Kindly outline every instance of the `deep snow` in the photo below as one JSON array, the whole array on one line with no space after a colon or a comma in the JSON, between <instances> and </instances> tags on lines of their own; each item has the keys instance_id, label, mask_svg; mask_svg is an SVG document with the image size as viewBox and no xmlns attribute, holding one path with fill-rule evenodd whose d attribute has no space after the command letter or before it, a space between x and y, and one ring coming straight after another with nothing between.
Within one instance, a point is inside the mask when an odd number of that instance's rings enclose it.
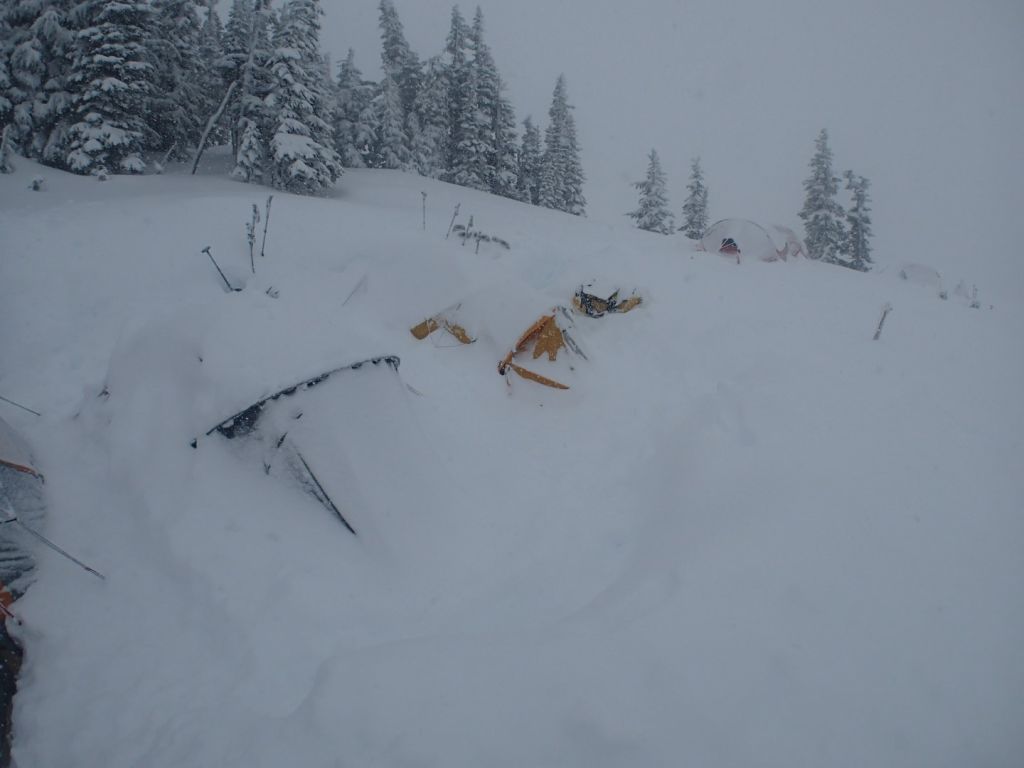
<instances>
[{"instance_id":1,"label":"deep snow","mask_svg":"<svg viewBox=\"0 0 1024 768\"><path fill-rule=\"evenodd\" d=\"M741 264L690 249L688 241L590 222L395 172L349 171L328 200L275 194L266 252L251 276L243 223L269 191L213 177L77 178L21 162L17 174L0 178L0 392L44 413L3 412L31 443L48 483L47 535L108 576L103 583L44 549L37 581L18 605L27 657L16 705L14 755L21 766L337 766L1018 765L1024 750L1024 505L1023 306L1019 302L971 309L962 295L940 301L933 287L899 279L896 266L866 275L805 261ZM355 538L296 484L260 468L261 445L197 435L259 397L326 369L382 353L401 356L400 372L361 368L280 403L275 419L302 413L294 436L359 534ZM643 293L645 304L627 315L576 319L574 333L590 359L526 364L572 386L562 393L514 377L509 389L495 367L525 326L590 281ZM459 316L478 342L463 347L441 333L415 342L408 327L460 302ZM510 241L510 251L444 238L454 204L481 229ZM242 292L228 295L201 249L207 245ZM879 342L871 339L884 303L894 305ZM427 231L421 230L421 189L428 192ZM47 177L43 192L26 189L36 174Z\"/></svg>"}]
</instances>

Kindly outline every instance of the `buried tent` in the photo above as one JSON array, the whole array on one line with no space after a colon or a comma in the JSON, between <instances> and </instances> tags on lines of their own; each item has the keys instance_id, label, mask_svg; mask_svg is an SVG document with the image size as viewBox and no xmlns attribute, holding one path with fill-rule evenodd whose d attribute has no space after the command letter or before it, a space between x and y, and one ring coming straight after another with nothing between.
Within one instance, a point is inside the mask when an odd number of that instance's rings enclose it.
<instances>
[{"instance_id":1,"label":"buried tent","mask_svg":"<svg viewBox=\"0 0 1024 768\"><path fill-rule=\"evenodd\" d=\"M410 328L410 333L418 340L422 341L437 330L442 329L461 344L470 344L476 341L467 331L458 316L462 305L459 303L437 313L425 319L416 325Z\"/></svg>"},{"instance_id":2,"label":"buried tent","mask_svg":"<svg viewBox=\"0 0 1024 768\"><path fill-rule=\"evenodd\" d=\"M23 594L31 579L34 563L21 527L3 523L14 518L36 530L42 521L44 507L42 489L43 477L34 466L27 444L7 423L0 419L0 604L7 605L11 600Z\"/></svg>"},{"instance_id":3,"label":"buried tent","mask_svg":"<svg viewBox=\"0 0 1024 768\"><path fill-rule=\"evenodd\" d=\"M568 306L551 303L551 296L540 293L527 283L505 280L481 289L444 309L434 313L409 328L411 335L420 342L431 337L437 347L474 344L479 337L501 344L504 339L517 338L497 364L497 372L511 385L510 372L522 378L554 389L565 390L571 388L562 381L576 368L567 358L589 359L577 341L574 314L598 319L608 314L624 314L639 306L644 300L635 290L623 298L618 287L596 295L592 283L578 286ZM521 365L524 357L536 361L546 357L545 374ZM523 331L522 322L530 322ZM568 354L559 356L563 349Z\"/></svg>"},{"instance_id":4,"label":"buried tent","mask_svg":"<svg viewBox=\"0 0 1024 768\"><path fill-rule=\"evenodd\" d=\"M317 459L321 454L325 465L330 457L338 455L335 450L320 451L325 435L334 431L326 413L338 407L332 400L346 400L346 393L330 393L324 398L323 391L325 383L365 369L385 368L397 374L400 361L396 355L383 355L332 368L261 397L208 429L204 436L212 436L215 432L230 440L240 437L253 437L257 445L265 474L291 479L337 517L354 536L357 530L336 504L325 485L331 486L330 481L322 481L311 465L322 466ZM302 421L307 408L317 415ZM379 383L370 383L370 391L379 393ZM193 448L198 447L199 437L192 441ZM337 425L342 427L347 419L341 418ZM355 404L356 409L364 410L361 405ZM306 450L306 444L312 444L312 449Z\"/></svg>"},{"instance_id":5,"label":"buried tent","mask_svg":"<svg viewBox=\"0 0 1024 768\"><path fill-rule=\"evenodd\" d=\"M26 531L25 524L36 530L42 521L44 511L43 476L35 467L27 444L6 422L0 419L0 765L8 765L10 757L11 718L22 654L20 645L7 632L6 618L14 618L8 607L24 593L31 581L35 565Z\"/></svg>"},{"instance_id":6,"label":"buried tent","mask_svg":"<svg viewBox=\"0 0 1024 768\"><path fill-rule=\"evenodd\" d=\"M556 361L559 350L566 349L571 353L584 359L588 359L573 335L575 331L575 323L568 309L562 306L556 306L539 318L522 333L515 344L498 364L498 373L508 380L507 373L513 371L523 378L557 389L569 389L567 385L519 365L513 361L516 356L527 352L532 345L532 358L536 360L545 354L549 362ZM619 289L613 290L606 298L587 292L582 284L573 296L572 306L576 313L593 318L600 318L610 313L617 314L627 313L642 303L642 297L635 292L625 299L619 299Z\"/></svg>"},{"instance_id":7,"label":"buried tent","mask_svg":"<svg viewBox=\"0 0 1024 768\"><path fill-rule=\"evenodd\" d=\"M699 249L709 252L718 253L739 262L741 257L769 262L789 259L805 252L802 242L790 228L779 226L773 226L774 236L767 230L755 222L743 219L723 219L712 225L701 240Z\"/></svg>"},{"instance_id":8,"label":"buried tent","mask_svg":"<svg viewBox=\"0 0 1024 768\"><path fill-rule=\"evenodd\" d=\"M581 285L574 295L572 302L574 309L579 313L598 319L608 313L624 314L630 311L642 303L642 297L634 290L630 296L624 299L619 299L620 289L615 289L605 299L584 289L592 287Z\"/></svg>"}]
</instances>

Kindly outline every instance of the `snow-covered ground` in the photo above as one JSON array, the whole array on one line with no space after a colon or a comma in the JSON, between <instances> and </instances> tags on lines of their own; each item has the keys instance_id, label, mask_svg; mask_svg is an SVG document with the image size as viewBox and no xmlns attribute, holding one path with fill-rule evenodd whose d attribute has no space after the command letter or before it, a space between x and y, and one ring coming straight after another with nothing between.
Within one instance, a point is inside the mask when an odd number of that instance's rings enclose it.
<instances>
[{"instance_id":1,"label":"snow-covered ground","mask_svg":"<svg viewBox=\"0 0 1024 768\"><path fill-rule=\"evenodd\" d=\"M878 254L891 268L864 275L807 261L741 264L690 249L687 241L579 219L395 172L349 171L329 200L274 195L265 255L251 275L244 224L269 191L216 177L77 178L21 161L17 174L0 177L0 393L44 413L42 419L6 406L2 415L29 439L47 479L49 537L106 575L102 582L45 549L36 582L18 605L27 657L16 702L14 756L20 766L82 766L1018 766L1024 752L1024 362L1024 297L971 309L964 297L898 278L898 262L928 262L928 254ZM576 319L572 332L589 359L525 360L526 366L571 385L567 392L497 375L496 365L526 326L589 282L642 293L645 303L631 314ZM344 372L267 410L309 461L358 537L284 474L262 470L269 445L202 433L258 398L323 371L380 354L401 357L398 374L381 364ZM408 327L453 304L476 343L465 347L441 333L417 343ZM510 241L511 250L444 239L455 203L484 231ZM243 292L225 293L204 245ZM871 340L885 302L893 305L879 341ZM47 177L42 192L27 189L35 174Z\"/></svg>"}]
</instances>

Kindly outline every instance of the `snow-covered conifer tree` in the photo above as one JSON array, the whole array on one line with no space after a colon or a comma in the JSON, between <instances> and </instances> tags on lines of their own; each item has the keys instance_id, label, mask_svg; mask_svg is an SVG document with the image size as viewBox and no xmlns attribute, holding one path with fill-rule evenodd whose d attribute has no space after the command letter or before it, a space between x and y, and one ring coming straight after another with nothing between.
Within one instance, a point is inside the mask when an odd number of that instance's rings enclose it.
<instances>
[{"instance_id":1,"label":"snow-covered conifer tree","mask_svg":"<svg viewBox=\"0 0 1024 768\"><path fill-rule=\"evenodd\" d=\"M42 89L46 64L46 54L40 41L32 29L40 14L39 4L33 0L6 0L0 8L0 30L3 34L0 40L0 113L6 115L5 124L12 124L12 130L8 132L8 142L18 145L24 154L29 154L34 133L33 102L35 97Z\"/></svg>"},{"instance_id":2,"label":"snow-covered conifer tree","mask_svg":"<svg viewBox=\"0 0 1024 768\"><path fill-rule=\"evenodd\" d=\"M413 143L419 140L418 132L420 128L418 119L410 120L420 85L420 67L418 58L406 41L402 24L391 0L379 0L379 22L382 43L381 58L383 77L374 101L375 130L377 143L373 165L377 167L407 169L414 166ZM402 146L397 146L396 142L402 142Z\"/></svg>"},{"instance_id":3,"label":"snow-covered conifer tree","mask_svg":"<svg viewBox=\"0 0 1024 768\"><path fill-rule=\"evenodd\" d=\"M66 155L66 133L73 99L68 90L67 77L76 36L68 18L72 0L7 0L0 8L3 28L0 32L0 80L6 80L6 85L0 84L0 127L8 123L13 123L9 138L23 153L53 165L62 166Z\"/></svg>"},{"instance_id":4,"label":"snow-covered conifer tree","mask_svg":"<svg viewBox=\"0 0 1024 768\"><path fill-rule=\"evenodd\" d=\"M542 155L540 131L533 122L531 117L527 116L523 122L524 127L521 144L518 155L517 182L516 180L517 199L534 205L538 205Z\"/></svg>"},{"instance_id":5,"label":"snow-covered conifer tree","mask_svg":"<svg viewBox=\"0 0 1024 768\"><path fill-rule=\"evenodd\" d=\"M12 85L10 74L9 61L10 53L9 46L13 35L8 21L6 4L0 6L0 135L10 124L14 105L9 96Z\"/></svg>"},{"instance_id":6,"label":"snow-covered conifer tree","mask_svg":"<svg viewBox=\"0 0 1024 768\"><path fill-rule=\"evenodd\" d=\"M150 94L152 69L144 44L153 21L152 8L148 0L87 0L81 10L82 28L78 33L68 81L75 96L74 121L68 132L67 168L78 173L122 172L135 173L143 171L146 165L142 157L146 125L143 118L146 101Z\"/></svg>"},{"instance_id":7,"label":"snow-covered conifer tree","mask_svg":"<svg viewBox=\"0 0 1024 768\"><path fill-rule=\"evenodd\" d=\"M271 36L276 22L270 0L257 0L248 18L250 25L248 40L245 44L245 57L238 75L240 86L233 116L231 130L235 155L235 165L231 173L233 177L245 182L260 181L263 177L269 154L272 115L265 100L269 95L272 87L269 65L271 54ZM240 15L246 14L245 0L241 0L232 10L238 8ZM232 49L227 52L228 60L233 61L238 52ZM228 33L233 25L229 17Z\"/></svg>"},{"instance_id":8,"label":"snow-covered conifer tree","mask_svg":"<svg viewBox=\"0 0 1024 768\"><path fill-rule=\"evenodd\" d=\"M319 66L316 70L316 80L317 88L323 100L318 112L328 125L329 146L337 152L333 133L337 118L336 117L339 107L338 94L332 73L333 65L332 58L329 52L325 52L320 56Z\"/></svg>"},{"instance_id":9,"label":"snow-covered conifer tree","mask_svg":"<svg viewBox=\"0 0 1024 768\"><path fill-rule=\"evenodd\" d=\"M816 151L810 162L811 174L804 182L805 202L799 216L804 221L808 256L828 263L841 264L846 238L843 225L844 211L837 201L838 178L833 174L831 149L828 144L828 133L823 128L815 142Z\"/></svg>"},{"instance_id":10,"label":"snow-covered conifer tree","mask_svg":"<svg viewBox=\"0 0 1024 768\"><path fill-rule=\"evenodd\" d=\"M254 0L233 0L221 38L222 56L218 66L222 71L225 83L229 84L238 79L247 60L252 36L253 20L255 12Z\"/></svg>"},{"instance_id":11,"label":"snow-covered conifer tree","mask_svg":"<svg viewBox=\"0 0 1024 768\"><path fill-rule=\"evenodd\" d=\"M845 252L850 267L860 271L868 271L873 261L871 255L870 238L872 234L868 191L870 184L869 180L848 170L844 175L847 190L851 193L851 206L847 212L847 238Z\"/></svg>"},{"instance_id":12,"label":"snow-covered conifer tree","mask_svg":"<svg viewBox=\"0 0 1024 768\"><path fill-rule=\"evenodd\" d=\"M6 174L13 173L15 169L15 165L13 159L13 148L10 136L13 131L13 126L9 123L0 127L0 174Z\"/></svg>"},{"instance_id":13,"label":"snow-covered conifer tree","mask_svg":"<svg viewBox=\"0 0 1024 768\"><path fill-rule=\"evenodd\" d=\"M404 35L404 29L392 0L380 0L379 9L379 20L382 42L382 68L385 75L390 75L398 87L403 122L412 110L420 87L421 68L418 57L411 49Z\"/></svg>"},{"instance_id":14,"label":"snow-covered conifer tree","mask_svg":"<svg viewBox=\"0 0 1024 768\"><path fill-rule=\"evenodd\" d=\"M704 235L709 224L708 215L708 193L699 157L692 159L690 179L687 186L688 194L682 209L682 213L684 221L679 230L692 240L700 240Z\"/></svg>"},{"instance_id":15,"label":"snow-covered conifer tree","mask_svg":"<svg viewBox=\"0 0 1024 768\"><path fill-rule=\"evenodd\" d=\"M402 111L400 91L398 84L391 75L385 74L373 103L374 123L376 135L372 155L371 166L377 168L408 170L412 165L411 141L407 130L407 124Z\"/></svg>"},{"instance_id":16,"label":"snow-covered conifer tree","mask_svg":"<svg viewBox=\"0 0 1024 768\"><path fill-rule=\"evenodd\" d=\"M9 147L13 144L15 128L12 124L18 96L15 92L15 83L11 70L11 58L20 36L20 30L16 31L15 20L15 3L11 0L4 0L0 5L0 131L6 131Z\"/></svg>"},{"instance_id":17,"label":"snow-covered conifer tree","mask_svg":"<svg viewBox=\"0 0 1024 768\"><path fill-rule=\"evenodd\" d=\"M669 209L665 175L656 152L653 148L648 156L649 162L645 179L634 183L634 187L639 190L639 207L628 214L640 229L669 235L673 230L673 218Z\"/></svg>"},{"instance_id":18,"label":"snow-covered conifer tree","mask_svg":"<svg viewBox=\"0 0 1024 768\"><path fill-rule=\"evenodd\" d=\"M484 28L482 11L478 6L468 34L467 48L468 52L467 65L468 71L467 102L462 123L462 139L458 147L459 163L453 170L453 181L461 185L483 190L490 190L492 186L494 145L493 120L497 110L499 81L493 57L483 37Z\"/></svg>"},{"instance_id":19,"label":"snow-covered conifer tree","mask_svg":"<svg viewBox=\"0 0 1024 768\"><path fill-rule=\"evenodd\" d=\"M341 161L332 145L328 95L324 91L323 62L319 47L320 16L322 12L318 0L288 0L283 10L279 27L274 39L274 52L270 60L271 91L267 99L267 107L271 116L270 169L271 184L279 189L308 194L316 194L331 186L342 173Z\"/></svg>"},{"instance_id":20,"label":"snow-covered conifer tree","mask_svg":"<svg viewBox=\"0 0 1024 768\"><path fill-rule=\"evenodd\" d=\"M475 90L468 52L469 40L469 31L457 5L452 8L450 28L446 43L444 70L446 86L447 126L444 179L459 184L469 181L472 171L471 158L467 156L467 149L475 140ZM483 188L481 179L478 188Z\"/></svg>"},{"instance_id":21,"label":"snow-covered conifer tree","mask_svg":"<svg viewBox=\"0 0 1024 768\"><path fill-rule=\"evenodd\" d=\"M73 112L74 100L69 88L68 79L77 32L72 15L74 7L68 0L54 0L46 6L32 29L45 48L44 58L47 63L42 91L37 94L32 108L35 126L32 150L33 155L49 165L61 166L66 156L69 129Z\"/></svg>"},{"instance_id":22,"label":"snow-covered conifer tree","mask_svg":"<svg viewBox=\"0 0 1024 768\"><path fill-rule=\"evenodd\" d=\"M453 115L453 133L457 130L460 140L455 146L448 171L447 180L459 185L488 192L490 187L487 163L488 146L485 142L482 129L483 121L481 112L475 108L475 101L473 97L477 89L476 71L471 64L467 68L467 75L463 83L466 96L463 102L464 108L460 113Z\"/></svg>"},{"instance_id":23,"label":"snow-covered conifer tree","mask_svg":"<svg viewBox=\"0 0 1024 768\"><path fill-rule=\"evenodd\" d=\"M216 9L216 0L206 0L206 4L201 13L202 23L198 55L199 61L201 88L205 95L204 111L200 115L203 126L208 121L221 102L230 83L225 83L221 66L224 56L222 44L224 29ZM224 143L227 139L228 133L224 125L218 125L211 134L210 141L214 144Z\"/></svg>"},{"instance_id":24,"label":"snow-covered conifer tree","mask_svg":"<svg viewBox=\"0 0 1024 768\"><path fill-rule=\"evenodd\" d=\"M567 153L565 193L565 211L573 215L585 217L586 200L583 193L583 186L585 182L585 177L582 167L579 151L575 120L571 112L567 114L565 137L566 135Z\"/></svg>"},{"instance_id":25,"label":"snow-covered conifer tree","mask_svg":"<svg viewBox=\"0 0 1024 768\"><path fill-rule=\"evenodd\" d=\"M205 0L201 14L203 38L212 42L212 47L220 51L222 44L222 39L224 32L223 24L216 8L216 0Z\"/></svg>"},{"instance_id":26,"label":"snow-covered conifer tree","mask_svg":"<svg viewBox=\"0 0 1024 768\"><path fill-rule=\"evenodd\" d=\"M335 98L336 108L334 131L335 148L341 158L343 165L350 168L364 168L369 162L375 140L372 111L373 85L364 80L361 72L355 63L353 50L349 49L346 59L340 66L336 88Z\"/></svg>"},{"instance_id":27,"label":"snow-covered conifer tree","mask_svg":"<svg viewBox=\"0 0 1024 768\"><path fill-rule=\"evenodd\" d=\"M582 190L584 176L579 156L575 123L567 97L564 75L560 75L556 82L549 114L549 122L545 132L545 148L541 165L540 184L538 197L540 205L578 215L584 215L586 202Z\"/></svg>"},{"instance_id":28,"label":"snow-covered conifer tree","mask_svg":"<svg viewBox=\"0 0 1024 768\"><path fill-rule=\"evenodd\" d=\"M440 56L428 59L414 106L414 115L418 130L413 133L414 151L414 163L419 173L432 178L441 178L445 172L445 154L449 120L447 104L448 88L445 66Z\"/></svg>"},{"instance_id":29,"label":"snow-covered conifer tree","mask_svg":"<svg viewBox=\"0 0 1024 768\"><path fill-rule=\"evenodd\" d=\"M185 159L196 144L207 117L215 107L216 93L210 93L201 58L202 26L195 0L153 0L155 16L146 45L150 60L154 63L153 84L146 111L150 136L149 147L166 152L172 159Z\"/></svg>"},{"instance_id":30,"label":"snow-covered conifer tree","mask_svg":"<svg viewBox=\"0 0 1024 768\"><path fill-rule=\"evenodd\" d=\"M417 113L414 109L406 115L405 133L410 137L410 149L409 170L415 171L421 175L428 176L428 171L431 165L433 152L432 144L422 131Z\"/></svg>"},{"instance_id":31,"label":"snow-covered conifer tree","mask_svg":"<svg viewBox=\"0 0 1024 768\"><path fill-rule=\"evenodd\" d=\"M519 199L516 186L518 173L518 151L516 127L514 110L510 100L501 94L505 84L499 79L499 97L492 120L492 131L494 138L494 148L489 164L492 168L491 183L491 191L495 194L515 199Z\"/></svg>"},{"instance_id":32,"label":"snow-covered conifer tree","mask_svg":"<svg viewBox=\"0 0 1024 768\"><path fill-rule=\"evenodd\" d=\"M473 144L473 149L480 154L474 159L478 175L485 180L487 189L493 193L508 197L515 197L516 161L516 136L514 111L510 102L502 93L504 87L491 51L484 38L484 22L482 10L477 6L469 38L469 46L472 56L471 65L473 69L475 86L475 116L476 140Z\"/></svg>"},{"instance_id":33,"label":"snow-covered conifer tree","mask_svg":"<svg viewBox=\"0 0 1024 768\"><path fill-rule=\"evenodd\" d=\"M243 96L242 85L249 56L253 33L255 11L254 0L233 0L221 37L221 54L217 64L224 90L230 88L232 83L238 82L227 109L228 119L225 121L232 149L233 155L237 155L241 139L240 131L241 107Z\"/></svg>"}]
</instances>

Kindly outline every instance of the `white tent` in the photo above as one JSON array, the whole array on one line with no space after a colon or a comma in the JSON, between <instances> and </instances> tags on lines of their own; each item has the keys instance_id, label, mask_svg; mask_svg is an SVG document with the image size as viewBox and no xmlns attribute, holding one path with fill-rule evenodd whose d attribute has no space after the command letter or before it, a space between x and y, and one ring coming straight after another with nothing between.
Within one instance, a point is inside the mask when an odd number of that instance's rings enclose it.
<instances>
[{"instance_id":1,"label":"white tent","mask_svg":"<svg viewBox=\"0 0 1024 768\"><path fill-rule=\"evenodd\" d=\"M725 257L739 261L742 258L769 261L785 260L805 252L801 241L791 229L780 226L773 226L774 237L763 227L752 221L744 219L723 219L712 225L701 240L701 248L707 252L719 253Z\"/></svg>"}]
</instances>

